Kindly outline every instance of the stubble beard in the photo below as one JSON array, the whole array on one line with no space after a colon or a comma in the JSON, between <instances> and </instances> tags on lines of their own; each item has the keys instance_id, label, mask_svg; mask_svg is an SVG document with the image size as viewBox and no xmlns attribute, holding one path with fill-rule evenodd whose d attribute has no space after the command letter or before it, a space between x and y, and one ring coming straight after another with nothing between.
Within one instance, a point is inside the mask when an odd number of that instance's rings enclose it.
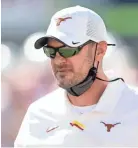
<instances>
[{"instance_id":1,"label":"stubble beard","mask_svg":"<svg viewBox=\"0 0 138 148\"><path fill-rule=\"evenodd\" d=\"M84 80L85 78L83 74L83 77L81 73L77 74L74 74L72 71L72 76L68 77L67 75L60 75L60 76L57 74L55 75L57 83L58 86L64 89L70 88L78 84Z\"/></svg>"}]
</instances>

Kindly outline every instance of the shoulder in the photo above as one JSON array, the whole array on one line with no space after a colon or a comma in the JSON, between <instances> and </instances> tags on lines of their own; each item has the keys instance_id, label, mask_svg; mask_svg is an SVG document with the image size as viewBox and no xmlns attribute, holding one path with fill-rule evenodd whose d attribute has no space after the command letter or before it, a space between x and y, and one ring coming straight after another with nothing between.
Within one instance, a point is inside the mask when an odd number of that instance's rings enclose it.
<instances>
[{"instance_id":1,"label":"shoulder","mask_svg":"<svg viewBox=\"0 0 138 148\"><path fill-rule=\"evenodd\" d=\"M138 87L126 84L126 86L124 90L124 96L126 96L128 98L132 99L136 99L138 102Z\"/></svg>"},{"instance_id":2,"label":"shoulder","mask_svg":"<svg viewBox=\"0 0 138 148\"><path fill-rule=\"evenodd\" d=\"M50 93L37 100L34 102L29 106L28 111L32 113L45 112L50 112L54 114L54 113L56 114L57 112L57 114L62 112L65 106L65 99L66 101L65 95L65 91L61 88L59 88Z\"/></svg>"},{"instance_id":3,"label":"shoulder","mask_svg":"<svg viewBox=\"0 0 138 148\"><path fill-rule=\"evenodd\" d=\"M123 111L123 108L127 113L127 111L131 112L129 111L134 111L138 110L138 88L130 86L131 85L124 84L125 86L125 88L122 93L120 101L120 109L121 107Z\"/></svg>"},{"instance_id":4,"label":"shoulder","mask_svg":"<svg viewBox=\"0 0 138 148\"><path fill-rule=\"evenodd\" d=\"M127 86L134 94L138 95L138 86L127 85Z\"/></svg>"},{"instance_id":5,"label":"shoulder","mask_svg":"<svg viewBox=\"0 0 138 148\"><path fill-rule=\"evenodd\" d=\"M134 105L138 107L138 87L134 87L134 86L127 85L126 94L127 97Z\"/></svg>"},{"instance_id":6,"label":"shoulder","mask_svg":"<svg viewBox=\"0 0 138 148\"><path fill-rule=\"evenodd\" d=\"M17 136L14 145L17 146L26 146L29 142L30 144L30 139L28 138L32 138L39 134L39 133L43 133L43 129L47 128L49 125L53 125L54 123L58 121L63 114L61 113L65 113L64 108L65 108L64 101L65 99L64 94L64 90L60 89L58 89L54 91L41 98L34 102L30 105L24 118Z\"/></svg>"}]
</instances>

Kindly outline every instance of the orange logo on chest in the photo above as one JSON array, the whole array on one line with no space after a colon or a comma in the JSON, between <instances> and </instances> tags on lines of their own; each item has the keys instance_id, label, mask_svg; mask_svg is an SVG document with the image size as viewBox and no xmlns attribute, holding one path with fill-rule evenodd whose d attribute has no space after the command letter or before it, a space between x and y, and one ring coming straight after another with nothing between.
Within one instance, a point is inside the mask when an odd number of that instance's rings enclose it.
<instances>
[{"instance_id":1,"label":"orange logo on chest","mask_svg":"<svg viewBox=\"0 0 138 148\"><path fill-rule=\"evenodd\" d=\"M122 123L109 124L103 123L105 122L99 122L102 123L106 126L104 127L107 127L107 132L110 132L111 130L111 128L116 127L114 126Z\"/></svg>"}]
</instances>

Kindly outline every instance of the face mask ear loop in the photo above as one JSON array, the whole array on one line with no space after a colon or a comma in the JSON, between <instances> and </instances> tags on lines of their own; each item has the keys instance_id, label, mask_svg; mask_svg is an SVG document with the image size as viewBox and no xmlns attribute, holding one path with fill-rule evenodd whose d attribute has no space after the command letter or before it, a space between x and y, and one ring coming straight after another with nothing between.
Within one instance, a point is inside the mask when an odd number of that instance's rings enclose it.
<instances>
[{"instance_id":1,"label":"face mask ear loop","mask_svg":"<svg viewBox=\"0 0 138 148\"><path fill-rule=\"evenodd\" d=\"M96 75L98 70L99 64L99 60L97 66L96 71Z\"/></svg>"},{"instance_id":2,"label":"face mask ear loop","mask_svg":"<svg viewBox=\"0 0 138 148\"><path fill-rule=\"evenodd\" d=\"M93 67L94 67L95 60L96 56L96 54L98 43L96 43L96 47L94 56ZM99 60L96 68L96 73L97 73L99 65Z\"/></svg>"},{"instance_id":3,"label":"face mask ear loop","mask_svg":"<svg viewBox=\"0 0 138 148\"><path fill-rule=\"evenodd\" d=\"M93 66L94 68L94 66L96 55L97 48L98 44L96 42L96 47L94 57Z\"/></svg>"}]
</instances>

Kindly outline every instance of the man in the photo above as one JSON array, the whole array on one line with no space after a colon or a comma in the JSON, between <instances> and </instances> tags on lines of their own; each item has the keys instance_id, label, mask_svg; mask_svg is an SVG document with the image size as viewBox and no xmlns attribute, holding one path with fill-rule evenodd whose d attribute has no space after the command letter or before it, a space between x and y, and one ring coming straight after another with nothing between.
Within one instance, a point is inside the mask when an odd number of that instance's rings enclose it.
<instances>
[{"instance_id":1,"label":"man","mask_svg":"<svg viewBox=\"0 0 138 148\"><path fill-rule=\"evenodd\" d=\"M24 119L15 142L15 147L28 146L36 147L65 146L117 146L138 146L138 95L134 92L130 90L122 79L109 76L105 74L102 68L102 61L107 49L107 45L114 45L106 42L106 29L102 18L97 14L91 10L80 6L73 7L64 9L58 12L53 16L45 37L38 39L35 44L35 49L43 48L45 54L51 58L51 63L54 75L60 88L37 101L30 106Z\"/></svg>"}]
</instances>

